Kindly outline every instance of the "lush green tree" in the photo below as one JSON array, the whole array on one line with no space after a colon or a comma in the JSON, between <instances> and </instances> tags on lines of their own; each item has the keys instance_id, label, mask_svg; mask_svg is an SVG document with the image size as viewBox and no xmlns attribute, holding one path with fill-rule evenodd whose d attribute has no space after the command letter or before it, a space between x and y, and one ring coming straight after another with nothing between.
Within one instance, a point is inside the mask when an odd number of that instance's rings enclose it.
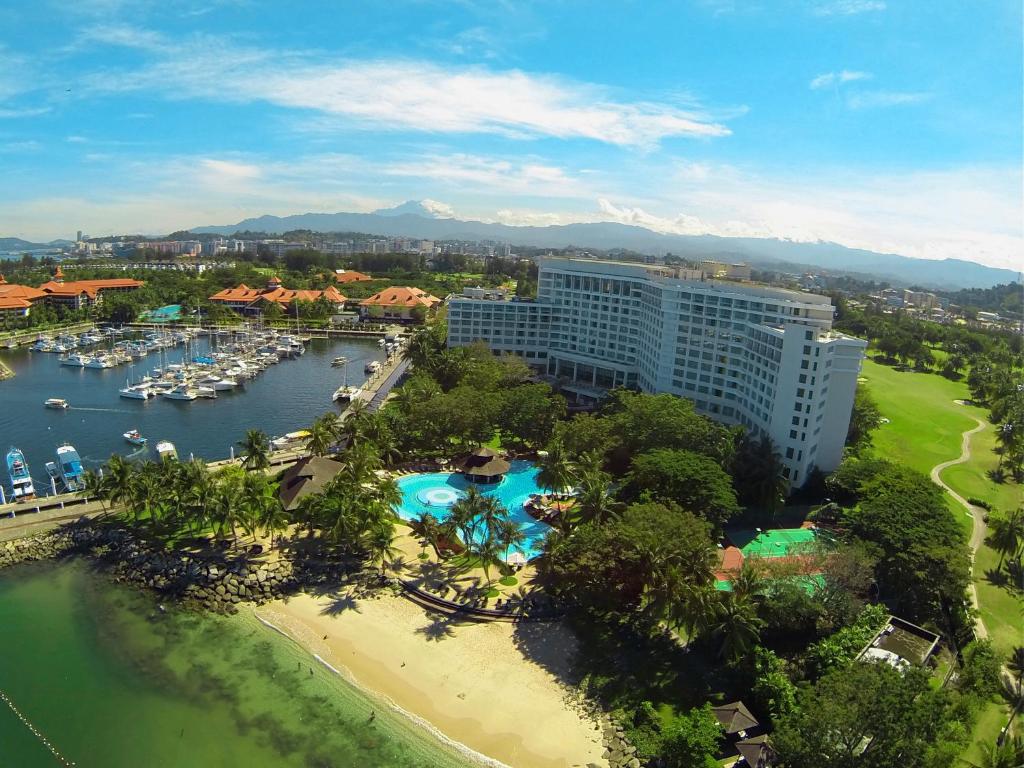
<instances>
[{"instance_id":1,"label":"lush green tree","mask_svg":"<svg viewBox=\"0 0 1024 768\"><path fill-rule=\"evenodd\" d=\"M621 516L602 525L591 523L578 526L567 536L557 537L545 545L546 556L539 563L541 575L552 591L567 603L585 611L650 624L663 620L681 624L704 601L713 581L712 572L717 560L707 523L678 507L646 502L627 507Z\"/></svg>"},{"instance_id":2,"label":"lush green tree","mask_svg":"<svg viewBox=\"0 0 1024 768\"><path fill-rule=\"evenodd\" d=\"M901 672L886 664L858 663L829 672L812 686L800 691L797 708L790 714L781 718L772 736L772 744L778 755L778 764L787 768L818 768L824 764L832 768L891 768L896 765L911 768L936 768L935 749L948 717L948 692L932 690L926 671L915 667Z\"/></svg>"},{"instance_id":3,"label":"lush green tree","mask_svg":"<svg viewBox=\"0 0 1024 768\"><path fill-rule=\"evenodd\" d=\"M762 508L773 518L784 505L789 485L783 473L784 466L780 455L770 438L764 437L755 440L745 433L739 438L737 448L732 461L732 476L740 501L745 504Z\"/></svg>"},{"instance_id":4,"label":"lush green tree","mask_svg":"<svg viewBox=\"0 0 1024 768\"><path fill-rule=\"evenodd\" d=\"M584 413L575 415L570 419L558 422L554 427L551 442L560 443L574 460L578 460L585 456L597 456L604 460L615 441L612 421L597 414Z\"/></svg>"},{"instance_id":5,"label":"lush green tree","mask_svg":"<svg viewBox=\"0 0 1024 768\"><path fill-rule=\"evenodd\" d=\"M995 514L990 516L988 523L989 530L988 542L1000 555L1000 559L996 569L1001 569L1006 558L1014 559L1019 556L1024 546L1024 506L1007 514Z\"/></svg>"},{"instance_id":6,"label":"lush green tree","mask_svg":"<svg viewBox=\"0 0 1024 768\"><path fill-rule=\"evenodd\" d=\"M624 506L611 491L611 479L608 474L592 466L581 465L577 472L575 505L573 509L573 515L579 522L602 524L616 518L620 513Z\"/></svg>"},{"instance_id":7,"label":"lush green tree","mask_svg":"<svg viewBox=\"0 0 1024 768\"><path fill-rule=\"evenodd\" d=\"M566 414L566 405L563 396L553 394L550 385L542 383L520 385L504 391L501 406L497 414L497 425L502 432L517 441L529 446L542 446L550 439L555 425Z\"/></svg>"},{"instance_id":8,"label":"lush green tree","mask_svg":"<svg viewBox=\"0 0 1024 768\"><path fill-rule=\"evenodd\" d=\"M723 733L720 725L709 704L675 717L662 733L662 750L659 756L661 764L669 768L715 768L718 764L715 758Z\"/></svg>"},{"instance_id":9,"label":"lush green tree","mask_svg":"<svg viewBox=\"0 0 1024 768\"><path fill-rule=\"evenodd\" d=\"M959 675L958 684L960 690L972 692L984 700L992 698L1000 692L1001 687L1000 672L1001 662L992 645L991 641L987 639L973 641L963 652L964 663Z\"/></svg>"},{"instance_id":10,"label":"lush green tree","mask_svg":"<svg viewBox=\"0 0 1024 768\"><path fill-rule=\"evenodd\" d=\"M844 521L853 537L869 544L877 557L876 574L884 596L895 601L897 610L912 620L931 620L945 623L943 610L962 603L969 576L969 559L963 530L946 504L941 490L924 475L909 468L882 464L884 471L859 485L860 504L844 514Z\"/></svg>"},{"instance_id":11,"label":"lush green tree","mask_svg":"<svg viewBox=\"0 0 1024 768\"><path fill-rule=\"evenodd\" d=\"M869 605L863 608L855 623L842 629L830 636L822 639L810 646L804 656L805 665L809 676L816 679L830 670L844 667L849 664L871 639L885 624L890 614L883 605Z\"/></svg>"},{"instance_id":12,"label":"lush green tree","mask_svg":"<svg viewBox=\"0 0 1024 768\"><path fill-rule=\"evenodd\" d=\"M602 413L610 420L611 434L616 437L609 458L613 471L625 472L635 454L661 448L693 451L707 455L724 465L729 465L734 449L734 438L730 430L696 413L693 402L670 394L649 395L618 389L611 392Z\"/></svg>"},{"instance_id":13,"label":"lush green tree","mask_svg":"<svg viewBox=\"0 0 1024 768\"><path fill-rule=\"evenodd\" d=\"M871 433L880 426L882 417L877 405L865 387L857 387L846 438L846 447L854 453L859 453L871 445Z\"/></svg>"},{"instance_id":14,"label":"lush green tree","mask_svg":"<svg viewBox=\"0 0 1024 768\"><path fill-rule=\"evenodd\" d=\"M797 689L786 673L784 661L769 649L759 646L754 649L754 681L751 691L754 703L760 711L768 713L771 725L783 717L792 714L796 708Z\"/></svg>"},{"instance_id":15,"label":"lush green tree","mask_svg":"<svg viewBox=\"0 0 1024 768\"><path fill-rule=\"evenodd\" d=\"M633 498L649 497L653 499L673 502L710 522L715 530L720 531L723 525L740 510L730 477L714 459L702 454L687 450L658 449L635 455L627 478L626 493Z\"/></svg>"}]
</instances>

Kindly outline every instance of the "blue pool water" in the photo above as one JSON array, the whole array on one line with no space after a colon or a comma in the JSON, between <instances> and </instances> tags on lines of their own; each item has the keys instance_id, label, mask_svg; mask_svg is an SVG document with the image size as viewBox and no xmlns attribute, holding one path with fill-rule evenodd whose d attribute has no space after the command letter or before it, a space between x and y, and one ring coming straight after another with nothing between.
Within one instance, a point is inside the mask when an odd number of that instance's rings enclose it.
<instances>
[{"instance_id":1,"label":"blue pool water","mask_svg":"<svg viewBox=\"0 0 1024 768\"><path fill-rule=\"evenodd\" d=\"M480 484L476 486L484 495L496 497L509 512L511 519L518 523L527 538L523 545L517 548L528 560L540 554L543 540L551 526L536 520L527 513L523 505L531 494L547 492L537 484L538 469L529 462L521 460L512 461L511 469L500 482L495 484ZM451 507L457 500L463 497L470 484L461 473L424 473L399 478L397 484L402 494L402 503L397 511L402 520L413 520L427 511L440 521L446 518Z\"/></svg>"}]
</instances>

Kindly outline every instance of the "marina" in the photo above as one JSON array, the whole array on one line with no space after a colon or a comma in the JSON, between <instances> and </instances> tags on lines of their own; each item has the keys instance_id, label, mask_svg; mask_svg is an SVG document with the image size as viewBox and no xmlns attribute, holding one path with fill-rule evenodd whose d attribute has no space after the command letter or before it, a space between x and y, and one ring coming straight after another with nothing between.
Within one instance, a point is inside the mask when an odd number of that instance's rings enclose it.
<instances>
[{"instance_id":1,"label":"marina","mask_svg":"<svg viewBox=\"0 0 1024 768\"><path fill-rule=\"evenodd\" d=\"M331 395L348 380L361 383L364 375L354 373L399 351L395 340L379 345L374 338L301 339L297 334L225 333L186 335L179 339L165 333L149 339L144 333L105 334L97 347L60 353L22 349L0 351L0 359L17 374L0 385L0 440L19 448L30 480L39 481L32 493L51 494L53 486L44 465L54 459L57 448L66 443L76 447L83 470L96 469L115 452L137 460L157 459L157 443L168 442L181 459L193 457L214 460L229 458L248 429L261 429L274 439L292 433L334 407ZM74 354L110 358L110 367L65 365L64 360ZM1 479L6 501L13 501L9 471ZM139 354L146 341L158 343L156 349ZM347 359L341 370L331 364L339 356ZM65 402L67 406L49 406L49 400ZM58 476L54 484L59 492L62 482ZM157 338L171 339L161 346Z\"/></svg>"}]
</instances>

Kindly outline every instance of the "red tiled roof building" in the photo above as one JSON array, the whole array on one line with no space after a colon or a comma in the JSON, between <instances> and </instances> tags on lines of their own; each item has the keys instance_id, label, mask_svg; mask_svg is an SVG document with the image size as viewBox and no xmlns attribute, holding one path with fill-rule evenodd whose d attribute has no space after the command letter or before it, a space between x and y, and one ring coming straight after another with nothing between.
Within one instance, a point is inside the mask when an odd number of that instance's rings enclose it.
<instances>
[{"instance_id":1,"label":"red tiled roof building","mask_svg":"<svg viewBox=\"0 0 1024 768\"><path fill-rule=\"evenodd\" d=\"M347 298L332 285L324 290L287 289L283 286L281 280L275 276L270 278L265 288L251 288L243 283L235 288L226 288L211 296L209 300L217 302L243 314L256 314L262 311L265 302L274 303L286 312L294 301L315 302L323 297L333 304L338 311L342 308Z\"/></svg>"}]
</instances>

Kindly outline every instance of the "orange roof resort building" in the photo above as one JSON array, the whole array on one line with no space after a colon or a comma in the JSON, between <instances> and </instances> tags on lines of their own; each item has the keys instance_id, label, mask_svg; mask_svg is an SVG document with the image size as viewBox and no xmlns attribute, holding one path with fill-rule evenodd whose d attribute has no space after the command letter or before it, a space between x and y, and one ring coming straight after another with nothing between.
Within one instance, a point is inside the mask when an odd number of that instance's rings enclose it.
<instances>
[{"instance_id":1,"label":"orange roof resort building","mask_svg":"<svg viewBox=\"0 0 1024 768\"><path fill-rule=\"evenodd\" d=\"M374 278L358 271L339 269L335 271L335 279L337 283L342 284L357 282L361 282L372 281Z\"/></svg>"},{"instance_id":2,"label":"orange roof resort building","mask_svg":"<svg viewBox=\"0 0 1024 768\"><path fill-rule=\"evenodd\" d=\"M314 302L322 298L327 299L334 307L335 311L340 311L344 306L346 299L333 285L323 290L286 289L279 278L272 276L264 288L249 287L243 283L234 288L226 288L211 296L210 300L221 304L239 313L250 315L262 313L268 304L275 304L287 313L293 302L300 301Z\"/></svg>"},{"instance_id":3,"label":"orange roof resort building","mask_svg":"<svg viewBox=\"0 0 1024 768\"><path fill-rule=\"evenodd\" d=\"M8 283L0 274L0 318L9 318L28 317L32 306L46 299L47 294L39 289L28 286Z\"/></svg>"},{"instance_id":4,"label":"orange roof resort building","mask_svg":"<svg viewBox=\"0 0 1024 768\"><path fill-rule=\"evenodd\" d=\"M8 283L0 276L0 314L27 317L32 306L41 301L52 304L59 304L75 310L89 307L102 303L103 295L108 292L119 292L136 290L145 284L141 281L124 278L65 281L62 269L58 264L51 279L37 288Z\"/></svg>"},{"instance_id":5,"label":"orange roof resort building","mask_svg":"<svg viewBox=\"0 0 1024 768\"><path fill-rule=\"evenodd\" d=\"M411 321L418 319L417 307L428 313L441 304L442 300L414 287L393 286L382 290L370 297L361 301L359 305L361 314L367 319L382 319L386 320Z\"/></svg>"}]
</instances>

